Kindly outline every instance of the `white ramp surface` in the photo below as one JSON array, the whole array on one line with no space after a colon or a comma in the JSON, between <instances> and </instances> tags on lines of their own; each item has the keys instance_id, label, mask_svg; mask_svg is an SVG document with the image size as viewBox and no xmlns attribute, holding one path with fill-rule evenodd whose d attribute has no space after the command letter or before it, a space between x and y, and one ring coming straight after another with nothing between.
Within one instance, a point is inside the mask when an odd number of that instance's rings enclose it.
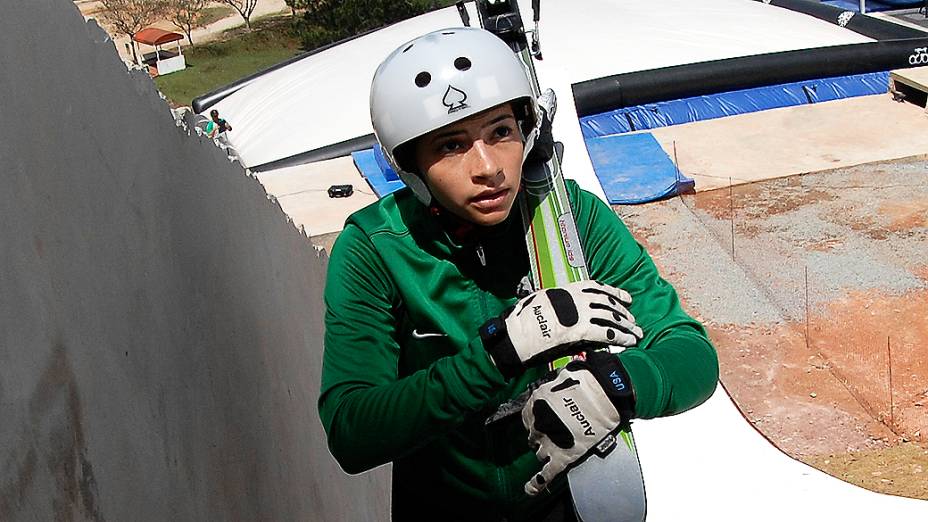
<instances>
[{"instance_id":1,"label":"white ramp surface","mask_svg":"<svg viewBox=\"0 0 928 522\"><path fill-rule=\"evenodd\" d=\"M693 520L744 521L837 521L846 522L888 520L915 521L928 520L928 502L876 493L839 480L787 456L772 445L743 418L721 385L706 403L678 416L634 422L632 426L643 470L648 501L648 520L658 522Z\"/></svg>"}]
</instances>

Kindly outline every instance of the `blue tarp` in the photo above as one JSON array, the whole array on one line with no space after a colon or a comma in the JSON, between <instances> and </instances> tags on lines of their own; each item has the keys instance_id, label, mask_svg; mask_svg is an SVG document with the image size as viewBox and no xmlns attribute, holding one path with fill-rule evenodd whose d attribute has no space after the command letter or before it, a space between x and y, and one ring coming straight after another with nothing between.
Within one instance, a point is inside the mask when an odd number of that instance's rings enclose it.
<instances>
[{"instance_id":1,"label":"blue tarp","mask_svg":"<svg viewBox=\"0 0 928 522\"><path fill-rule=\"evenodd\" d=\"M850 97L885 93L888 89L888 71L842 77L821 79L714 94L624 108L581 118L581 127L585 138L603 136L704 120L776 108L835 100Z\"/></svg>"},{"instance_id":2,"label":"blue tarp","mask_svg":"<svg viewBox=\"0 0 928 522\"><path fill-rule=\"evenodd\" d=\"M913 7L919 7L923 4L923 0L882 0L878 1L872 0L866 0L865 8L867 12L874 12ZM851 11L859 12L859 0L823 0L822 3Z\"/></svg>"},{"instance_id":3,"label":"blue tarp","mask_svg":"<svg viewBox=\"0 0 928 522\"><path fill-rule=\"evenodd\" d=\"M368 149L351 153L353 160L360 173L367 181L378 197L381 198L405 186L394 171L389 166L385 160L378 144L372 149Z\"/></svg>"},{"instance_id":4,"label":"blue tarp","mask_svg":"<svg viewBox=\"0 0 928 522\"><path fill-rule=\"evenodd\" d=\"M681 175L674 164L651 133L637 133L633 134L587 138L585 142L597 176L610 204L633 204L646 202L692 190L694 186L694 180Z\"/></svg>"},{"instance_id":5,"label":"blue tarp","mask_svg":"<svg viewBox=\"0 0 928 522\"><path fill-rule=\"evenodd\" d=\"M375 160L383 173L384 179L389 182L401 181L397 173L392 168L387 161L383 153L383 149L379 144L375 144L372 150L374 155Z\"/></svg>"}]
</instances>

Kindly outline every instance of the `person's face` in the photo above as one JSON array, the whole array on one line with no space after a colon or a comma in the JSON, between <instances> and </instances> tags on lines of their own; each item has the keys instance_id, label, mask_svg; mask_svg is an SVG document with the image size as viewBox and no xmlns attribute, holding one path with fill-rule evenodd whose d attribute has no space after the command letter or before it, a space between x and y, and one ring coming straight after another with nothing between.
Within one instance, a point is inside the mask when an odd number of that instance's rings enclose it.
<instances>
[{"instance_id":1,"label":"person's face","mask_svg":"<svg viewBox=\"0 0 928 522\"><path fill-rule=\"evenodd\" d=\"M219 118L218 112L212 112L211 115L212 120L214 121L218 121L218 116Z\"/></svg>"},{"instance_id":2,"label":"person's face","mask_svg":"<svg viewBox=\"0 0 928 522\"><path fill-rule=\"evenodd\" d=\"M415 145L416 162L434 198L445 208L459 217L478 225L489 226L500 223L508 217L520 187L523 151L523 144L512 109L509 104L504 104L436 130L418 139Z\"/></svg>"}]
</instances>

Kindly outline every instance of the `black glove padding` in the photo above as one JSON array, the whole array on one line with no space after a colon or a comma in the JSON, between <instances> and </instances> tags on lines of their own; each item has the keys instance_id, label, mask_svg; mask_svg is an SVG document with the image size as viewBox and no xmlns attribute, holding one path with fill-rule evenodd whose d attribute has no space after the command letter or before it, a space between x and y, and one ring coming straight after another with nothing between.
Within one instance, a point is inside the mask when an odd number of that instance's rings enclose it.
<instances>
[{"instance_id":1,"label":"black glove padding","mask_svg":"<svg viewBox=\"0 0 928 522\"><path fill-rule=\"evenodd\" d=\"M594 453L604 456L616 447L616 434L624 420L630 419L634 411L634 396L629 378L617 355L601 351L587 353L587 359L572 361L554 375L554 379L538 385L522 410L522 421L529 433L528 439L543 467L525 486L526 494L537 495L560 473L581 463Z\"/></svg>"},{"instance_id":2,"label":"black glove padding","mask_svg":"<svg viewBox=\"0 0 928 522\"><path fill-rule=\"evenodd\" d=\"M627 308L631 303L631 296L623 290L593 281L583 281L556 288L545 289L535 292L517 302L513 309L485 323L480 330L483 345L502 374L507 378L517 376L528 366L552 361L565 355L608 345L633 347L644 335ZM590 349L588 343L595 343Z\"/></svg>"}]
</instances>

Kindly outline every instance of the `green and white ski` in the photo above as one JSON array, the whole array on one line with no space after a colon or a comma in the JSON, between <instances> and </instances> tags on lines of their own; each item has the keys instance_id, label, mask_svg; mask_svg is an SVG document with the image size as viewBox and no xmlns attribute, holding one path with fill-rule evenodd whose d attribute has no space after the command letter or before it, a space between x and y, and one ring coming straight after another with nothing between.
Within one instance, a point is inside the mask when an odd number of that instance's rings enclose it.
<instances>
[{"instance_id":1,"label":"green and white ski","mask_svg":"<svg viewBox=\"0 0 928 522\"><path fill-rule=\"evenodd\" d=\"M526 240L530 258L532 283L535 289L554 287L590 278L566 190L558 154L554 153L544 161L527 161L523 170L524 196L521 200L521 210L526 227ZM595 454L578 466L568 471L568 479L576 513L582 522L636 522L644 520L646 515L646 499L641 469L630 425L626 422L616 436L603 441ZM553 119L557 103L550 91L542 97L533 61L540 56L537 25L539 18L539 0L533 0L535 28L530 46L516 0L477 0L476 4L482 27L498 36L509 45L525 65L540 103L548 118ZM458 7L465 25L469 25L469 18L463 4L459 2ZM571 358L562 358L552 364L552 369L563 367ZM509 413L519 409L511 407Z\"/></svg>"},{"instance_id":2,"label":"green and white ski","mask_svg":"<svg viewBox=\"0 0 928 522\"><path fill-rule=\"evenodd\" d=\"M537 289L553 287L588 278L585 261L556 155L548 164L527 164L528 171L524 172L526 188L522 206L523 217L529 224L526 236L532 268L532 279ZM568 471L568 479L576 512L582 522L639 522L645 519L646 501L642 474L630 425L626 423L616 436L602 442L596 453L580 465ZM552 369L560 368L569 362L571 358L562 358L552 364ZM546 190L542 184L550 184Z\"/></svg>"}]
</instances>

